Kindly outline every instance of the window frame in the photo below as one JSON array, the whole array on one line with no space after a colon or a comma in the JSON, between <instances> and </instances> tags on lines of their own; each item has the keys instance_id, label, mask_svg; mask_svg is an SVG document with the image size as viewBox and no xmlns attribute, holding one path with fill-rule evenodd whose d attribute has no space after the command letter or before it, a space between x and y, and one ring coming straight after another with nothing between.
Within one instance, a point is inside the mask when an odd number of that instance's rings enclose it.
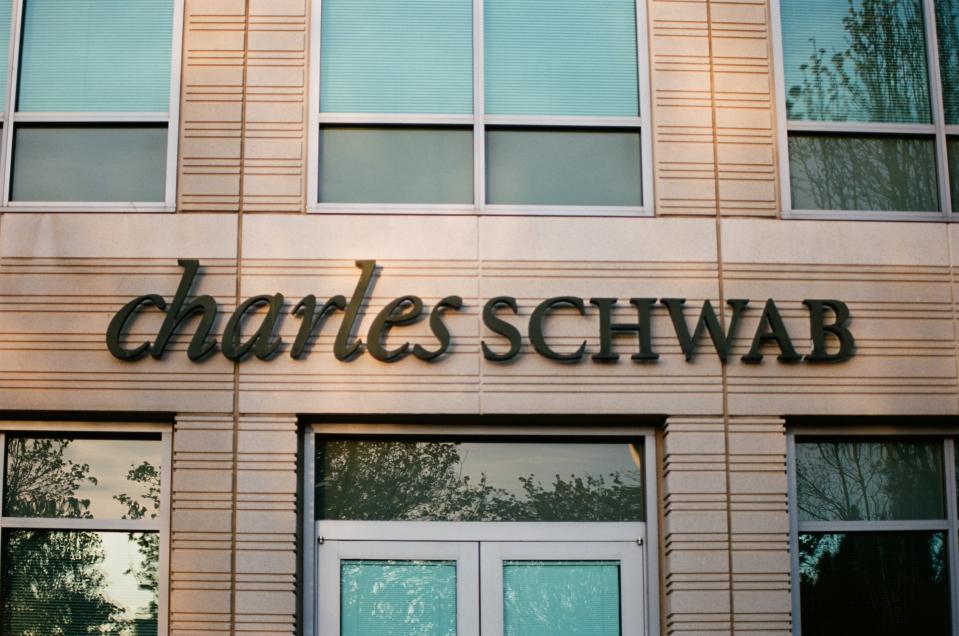
<instances>
[{"instance_id":1,"label":"window frame","mask_svg":"<svg viewBox=\"0 0 959 636\"><path fill-rule=\"evenodd\" d=\"M176 212L176 197L182 62L182 48L184 25L184 0L173 0L173 27L171 44L169 104L167 112L66 112L18 113L16 109L19 75L19 60L25 0L0 0L12 3L6 91L0 117L0 174L2 178L0 185L0 212L113 212L138 213ZM167 123L167 135L164 202L71 202L11 201L14 128L19 123L82 124L146 124Z\"/></svg>"},{"instance_id":2,"label":"window frame","mask_svg":"<svg viewBox=\"0 0 959 636\"><path fill-rule=\"evenodd\" d=\"M956 435L959 431L918 426L914 429L883 426L820 427L816 426L789 427L786 432L786 455L789 528L789 550L791 591L792 635L802 635L798 536L802 532L902 532L917 531L942 532L946 535L948 567L951 635L959 635L959 503L957 497ZM943 455L943 470L945 505L945 518L924 520L854 521L800 521L798 507L796 438L829 438L851 441L879 441L897 438L909 438L940 442Z\"/></svg>"},{"instance_id":3,"label":"window frame","mask_svg":"<svg viewBox=\"0 0 959 636\"><path fill-rule=\"evenodd\" d=\"M20 435L39 435L59 437L69 437L73 435L106 434L121 439L128 434L159 434L161 447L160 483L161 489L158 519L145 519L141 520L4 517L0 508L0 540L5 529L34 529L76 531L115 531L132 532L136 531L157 532L159 536L158 588L157 595L157 636L165 636L169 631L170 545L170 527L172 480L172 433L170 425L139 423L48 422L2 421L0 426L0 460L2 464L2 474L0 478L0 504L3 500L3 489L6 477L6 435L11 432Z\"/></svg>"},{"instance_id":4,"label":"window frame","mask_svg":"<svg viewBox=\"0 0 959 636\"><path fill-rule=\"evenodd\" d=\"M782 219L904 221L959 221L958 202L952 202L947 145L947 137L959 138L959 125L945 125L945 119L935 6L935 0L922 0L927 69L932 122L927 124L794 120L787 119L783 30L782 23L781 0L770 0L770 12L773 57L776 131ZM788 141L790 132L805 133L845 133L849 135L864 134L874 137L907 135L924 137L934 140L937 189L941 211L821 210L794 209L792 203L791 179ZM952 178L959 181L959 173Z\"/></svg>"},{"instance_id":5,"label":"window frame","mask_svg":"<svg viewBox=\"0 0 959 636\"><path fill-rule=\"evenodd\" d=\"M659 532L658 458L655 430L649 426L542 426L411 424L312 423L303 428L301 479L302 499L302 534L300 562L303 575L300 589L302 614L300 636L317 636L319 624L317 610L319 575L318 542L327 540L382 541L387 537L398 542L414 540L457 541L578 541L587 544L591 541L635 541L643 548L644 578L645 634L658 634L660 629ZM645 522L476 522L438 521L323 521L315 519L315 442L318 435L382 438L443 439L447 438L526 439L548 440L558 438L568 441L581 438L584 443L600 439L643 440ZM590 533L590 540L583 541L584 528Z\"/></svg>"},{"instance_id":6,"label":"window frame","mask_svg":"<svg viewBox=\"0 0 959 636\"><path fill-rule=\"evenodd\" d=\"M307 213L371 214L428 214L461 215L633 217L652 217L655 203L651 114L652 109L651 94L649 40L646 0L634 0L636 44L637 82L639 114L635 117L492 115L485 114L484 33L484 0L472 0L472 61L473 113L460 115L425 114L324 113L320 111L322 0L311 0L310 34L307 157ZM473 202L465 204L335 203L319 203L319 132L322 125L365 125L456 126L471 129L473 137ZM640 133L640 163L643 206L514 205L486 203L486 131L488 127L577 128L595 130L628 128Z\"/></svg>"}]
</instances>

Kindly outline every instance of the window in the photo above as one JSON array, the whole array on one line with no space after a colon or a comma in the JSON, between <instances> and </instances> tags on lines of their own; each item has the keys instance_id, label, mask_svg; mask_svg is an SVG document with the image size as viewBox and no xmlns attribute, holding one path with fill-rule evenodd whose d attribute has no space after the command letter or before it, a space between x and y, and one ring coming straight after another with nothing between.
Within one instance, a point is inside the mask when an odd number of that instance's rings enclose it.
<instances>
[{"instance_id":1,"label":"window","mask_svg":"<svg viewBox=\"0 0 959 636\"><path fill-rule=\"evenodd\" d=\"M645 523L651 509L655 515L654 469L646 462L653 436L625 430L603 437L578 437L561 429L551 436L472 435L467 427L405 427L316 425L306 438L304 489L311 494L306 507L304 568L314 576L307 582L304 601L305 633L322 636L384 633L385 625L396 635L424 633L458 635L581 633L614 636L659 633L655 525Z\"/></svg>"},{"instance_id":2,"label":"window","mask_svg":"<svg viewBox=\"0 0 959 636\"><path fill-rule=\"evenodd\" d=\"M6 99L3 121L3 205L18 209L92 210L109 211L172 210L174 205L182 0L5 0L0 3L0 79Z\"/></svg>"},{"instance_id":3,"label":"window","mask_svg":"<svg viewBox=\"0 0 959 636\"><path fill-rule=\"evenodd\" d=\"M791 507L794 608L794 632L821 636L859 634L956 634L950 609L955 603L954 583L959 570L957 526L955 444L952 439L896 436L852 438L832 435L791 438Z\"/></svg>"},{"instance_id":4,"label":"window","mask_svg":"<svg viewBox=\"0 0 959 636\"><path fill-rule=\"evenodd\" d=\"M930 219L950 218L959 199L954 194L959 184L959 0L779 0L774 3L774 27L782 47L778 52L780 147L789 159L781 163L784 209L795 216Z\"/></svg>"},{"instance_id":5,"label":"window","mask_svg":"<svg viewBox=\"0 0 959 636\"><path fill-rule=\"evenodd\" d=\"M0 434L4 466L0 545L0 632L10 636L28 636L36 634L112 634L127 636L166 635L168 526L169 510L168 478L169 434L147 425L127 425L113 429L105 425L78 426L30 424L19 429L10 423Z\"/></svg>"},{"instance_id":6,"label":"window","mask_svg":"<svg viewBox=\"0 0 959 636\"><path fill-rule=\"evenodd\" d=\"M645 1L620 0L314 0L313 67L320 70L311 85L310 206L313 211L411 211L457 213L648 214L652 197L651 137L644 122L650 111L645 36Z\"/></svg>"}]
</instances>

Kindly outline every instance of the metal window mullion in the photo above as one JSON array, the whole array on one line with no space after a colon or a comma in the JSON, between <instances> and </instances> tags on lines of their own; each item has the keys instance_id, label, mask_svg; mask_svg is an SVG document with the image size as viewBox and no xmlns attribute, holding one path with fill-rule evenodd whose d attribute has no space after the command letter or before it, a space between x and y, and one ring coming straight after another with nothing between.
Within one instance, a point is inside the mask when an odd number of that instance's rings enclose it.
<instances>
[{"instance_id":1,"label":"metal window mullion","mask_svg":"<svg viewBox=\"0 0 959 636\"><path fill-rule=\"evenodd\" d=\"M30 517L3 517L0 521L0 527L5 528L52 530L75 531L94 531L159 532L161 528L159 520L107 519L72 518L58 517L52 518Z\"/></svg>"},{"instance_id":2,"label":"metal window mullion","mask_svg":"<svg viewBox=\"0 0 959 636\"><path fill-rule=\"evenodd\" d=\"M641 117L571 116L539 116L517 115L487 115L482 119L487 125L504 126L569 127L610 128L641 128L643 121Z\"/></svg>"},{"instance_id":3,"label":"metal window mullion","mask_svg":"<svg viewBox=\"0 0 959 636\"><path fill-rule=\"evenodd\" d=\"M3 172L2 197L0 195L0 205L7 206L10 200L11 187L13 135L14 131L13 114L15 110L19 70L18 64L22 29L22 14L24 0L14 0L11 18L12 31L10 37L11 43L8 62L8 79L6 99L5 118L6 124L3 128L2 142L3 146L0 161Z\"/></svg>"},{"instance_id":4,"label":"metal window mullion","mask_svg":"<svg viewBox=\"0 0 959 636\"><path fill-rule=\"evenodd\" d=\"M947 531L949 524L948 519L934 520L896 520L874 521L798 521L798 532L803 533L838 533L861 532L912 532L917 531L938 532Z\"/></svg>"},{"instance_id":5,"label":"metal window mullion","mask_svg":"<svg viewBox=\"0 0 959 636\"><path fill-rule=\"evenodd\" d=\"M132 123L165 123L169 125L170 119L169 114L165 112L16 112L11 114L11 120L20 123L104 123L109 124Z\"/></svg>"},{"instance_id":6,"label":"metal window mullion","mask_svg":"<svg viewBox=\"0 0 959 636\"><path fill-rule=\"evenodd\" d=\"M314 0L311 4L311 23L309 81L307 82L309 92L308 105L309 113L308 117L307 154L307 211L319 202L319 131L320 126L321 36L322 5L321 0Z\"/></svg>"},{"instance_id":7,"label":"metal window mullion","mask_svg":"<svg viewBox=\"0 0 959 636\"><path fill-rule=\"evenodd\" d=\"M770 0L770 19L772 34L773 67L775 75L775 88L776 94L774 111L776 119L777 157L781 216L788 219L791 215L792 209L791 180L789 166L787 114L783 43L780 0ZM794 633L799 634L795 627L797 619L794 615Z\"/></svg>"},{"instance_id":8,"label":"metal window mullion","mask_svg":"<svg viewBox=\"0 0 959 636\"><path fill-rule=\"evenodd\" d=\"M959 634L959 554L956 549L959 544L959 536L957 536L957 492L956 481L955 448L954 440L950 438L945 440L944 448L945 484L945 492L948 527L946 551L949 565L950 607L953 635Z\"/></svg>"},{"instance_id":9,"label":"metal window mullion","mask_svg":"<svg viewBox=\"0 0 959 636\"><path fill-rule=\"evenodd\" d=\"M469 126L474 123L474 117L470 115L455 115L420 113L319 113L316 120L321 124L343 124L402 125L424 125Z\"/></svg>"},{"instance_id":10,"label":"metal window mullion","mask_svg":"<svg viewBox=\"0 0 959 636\"><path fill-rule=\"evenodd\" d=\"M792 635L801 636L801 611L799 562L798 545L798 515L795 436L790 430L787 434L786 444L788 517L789 531L790 588L791 594L792 626Z\"/></svg>"},{"instance_id":11,"label":"metal window mullion","mask_svg":"<svg viewBox=\"0 0 959 636\"><path fill-rule=\"evenodd\" d=\"M302 636L312 636L315 632L317 589L319 582L319 575L317 567L316 547L318 539L318 524L315 517L315 434L311 428L307 428L304 433L303 454L302 490L303 494L302 545L303 550L302 559L303 576L302 599L303 620L301 628Z\"/></svg>"},{"instance_id":12,"label":"metal window mullion","mask_svg":"<svg viewBox=\"0 0 959 636\"><path fill-rule=\"evenodd\" d=\"M165 195L165 205L175 208L176 202L177 173L179 154L178 154L180 130L181 80L182 70L185 0L178 0L174 2L173 13L173 25L171 47L170 86L167 113L168 131L167 135Z\"/></svg>"},{"instance_id":13,"label":"metal window mullion","mask_svg":"<svg viewBox=\"0 0 959 636\"><path fill-rule=\"evenodd\" d=\"M635 22L635 33L637 68L637 87L640 134L640 173L642 198L641 202L644 213L650 214L654 207L654 193L655 185L653 159L652 129L646 122L652 122L652 110L650 69L651 53L649 47L649 21L647 15L647 0L636 0L634 4Z\"/></svg>"},{"instance_id":14,"label":"metal window mullion","mask_svg":"<svg viewBox=\"0 0 959 636\"><path fill-rule=\"evenodd\" d=\"M788 132L838 133L849 135L863 134L868 135L919 135L934 136L938 130L935 124L922 124L875 122L824 121L812 120L788 120L786 124Z\"/></svg>"},{"instance_id":15,"label":"metal window mullion","mask_svg":"<svg viewBox=\"0 0 959 636\"><path fill-rule=\"evenodd\" d=\"M660 623L659 590L659 529L658 522L659 500L657 479L658 471L656 437L653 432L647 432L644 436L643 452L644 472L644 495L646 499L645 520L646 541L642 548L644 549L645 577L644 581L646 614L646 634L655 634L659 632Z\"/></svg>"},{"instance_id":16,"label":"metal window mullion","mask_svg":"<svg viewBox=\"0 0 959 636\"><path fill-rule=\"evenodd\" d=\"M163 635L168 633L170 581L170 542L172 483L173 479L172 462L173 434L169 429L161 433L161 446L162 450L160 470L160 482L159 537L160 547L158 581L157 599L158 605L158 634Z\"/></svg>"},{"instance_id":17,"label":"metal window mullion","mask_svg":"<svg viewBox=\"0 0 959 636\"><path fill-rule=\"evenodd\" d=\"M951 191L949 181L948 159L946 153L946 136L941 75L939 66L938 41L935 6L934 0L923 0L927 56L927 62L933 123L935 128L937 179L942 214L947 217L952 215Z\"/></svg>"},{"instance_id":18,"label":"metal window mullion","mask_svg":"<svg viewBox=\"0 0 959 636\"><path fill-rule=\"evenodd\" d=\"M484 211L486 204L486 170L485 93L485 12L484 0L473 0L473 133L474 205L478 211Z\"/></svg>"}]
</instances>

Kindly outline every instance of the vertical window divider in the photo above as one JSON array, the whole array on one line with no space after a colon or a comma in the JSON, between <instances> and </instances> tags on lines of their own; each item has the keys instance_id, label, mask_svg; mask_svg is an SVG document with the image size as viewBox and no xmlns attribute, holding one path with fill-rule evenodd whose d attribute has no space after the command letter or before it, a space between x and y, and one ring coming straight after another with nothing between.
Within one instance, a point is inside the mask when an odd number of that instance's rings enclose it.
<instances>
[{"instance_id":1,"label":"vertical window divider","mask_svg":"<svg viewBox=\"0 0 959 636\"><path fill-rule=\"evenodd\" d=\"M941 72L938 51L938 39L935 0L923 0L923 9L930 95L930 102L935 133L937 179L941 210L944 217L952 218L952 206L949 167L948 163Z\"/></svg>"},{"instance_id":2,"label":"vertical window divider","mask_svg":"<svg viewBox=\"0 0 959 636\"><path fill-rule=\"evenodd\" d=\"M158 620L158 634L162 636L169 633L168 621L169 617L169 601L171 581L170 573L171 533L171 508L173 475L172 464L173 447L172 432L168 430L161 433L162 452L160 470L160 503L159 516L160 520L159 545L158 584L160 588L157 592ZM0 502L2 502L2 491L0 491ZM5 448L4 444L0 443L0 448Z\"/></svg>"},{"instance_id":3,"label":"vertical window divider","mask_svg":"<svg viewBox=\"0 0 959 636\"><path fill-rule=\"evenodd\" d=\"M650 24L647 18L647 0L635 0L634 8L637 67L637 90L640 125L640 155L642 198L642 216L653 216L655 205L652 130L652 102L651 98L652 88L650 73L650 67L653 62L653 57L649 43L649 32Z\"/></svg>"},{"instance_id":4,"label":"vertical window divider","mask_svg":"<svg viewBox=\"0 0 959 636\"><path fill-rule=\"evenodd\" d=\"M24 0L14 0L11 16L11 29L6 93L4 125L0 141L2 141L2 155L0 155L0 164L3 182L0 186L2 193L0 197L0 205L6 206L10 204L11 185L13 134L15 123L16 100L19 69L19 57L23 17L22 19Z\"/></svg>"},{"instance_id":5,"label":"vertical window divider","mask_svg":"<svg viewBox=\"0 0 959 636\"><path fill-rule=\"evenodd\" d=\"M955 439L947 438L944 444L944 468L946 506L948 528L947 535L948 574L950 585L950 599L952 634L959 634L959 554L956 549L959 544L959 534L957 534L957 521L959 502L957 502L957 482L955 458Z\"/></svg>"},{"instance_id":6,"label":"vertical window divider","mask_svg":"<svg viewBox=\"0 0 959 636\"><path fill-rule=\"evenodd\" d=\"M173 4L169 99L167 111L167 125L168 129L167 144L165 194L165 204L172 213L176 207L178 146L180 131L180 107L182 79L182 49L184 25L185 0L175 0Z\"/></svg>"},{"instance_id":7,"label":"vertical window divider","mask_svg":"<svg viewBox=\"0 0 959 636\"><path fill-rule=\"evenodd\" d=\"M310 28L311 29L308 79L308 104L309 112L307 120L309 124L307 140L308 144L307 151L307 210L318 204L319 174L319 136L320 92L322 20L322 0L309 3L311 11Z\"/></svg>"},{"instance_id":8,"label":"vertical window divider","mask_svg":"<svg viewBox=\"0 0 959 636\"><path fill-rule=\"evenodd\" d=\"M792 628L792 636L801 636L800 580L798 551L798 511L797 488L795 435L792 431L787 431L786 448L787 478L787 502L789 533L789 545L791 596Z\"/></svg>"},{"instance_id":9,"label":"vertical window divider","mask_svg":"<svg viewBox=\"0 0 959 636\"><path fill-rule=\"evenodd\" d=\"M472 26L473 40L473 122L474 148L473 157L474 179L474 204L478 212L482 212L486 205L486 169L485 146L485 37L484 25L485 15L484 0L473 0L473 22Z\"/></svg>"},{"instance_id":10,"label":"vertical window divider","mask_svg":"<svg viewBox=\"0 0 959 636\"><path fill-rule=\"evenodd\" d=\"M6 479L6 454L5 433L0 430L0 518L2 520L4 496L4 486ZM0 573L3 572L2 554L3 538L3 533L2 524L0 524ZM2 599L3 590L2 589L2 575L0 575L0 599Z\"/></svg>"},{"instance_id":11,"label":"vertical window divider","mask_svg":"<svg viewBox=\"0 0 959 636\"><path fill-rule=\"evenodd\" d=\"M301 636L311 636L315 635L317 594L317 581L318 563L316 559L317 531L318 524L315 517L315 432L308 426L304 435L302 465L302 530L303 538L301 543L302 549L301 562L303 586L300 592L302 596L302 619L300 623Z\"/></svg>"}]
</instances>

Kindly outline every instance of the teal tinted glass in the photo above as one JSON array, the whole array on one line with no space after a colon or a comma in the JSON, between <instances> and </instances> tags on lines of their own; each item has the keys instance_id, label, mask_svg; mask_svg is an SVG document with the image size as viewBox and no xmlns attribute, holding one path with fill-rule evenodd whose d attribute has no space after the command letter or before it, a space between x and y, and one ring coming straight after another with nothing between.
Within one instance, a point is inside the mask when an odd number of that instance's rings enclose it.
<instances>
[{"instance_id":1,"label":"teal tinted glass","mask_svg":"<svg viewBox=\"0 0 959 636\"><path fill-rule=\"evenodd\" d=\"M6 441L6 466L3 489L3 515L10 517L49 517L133 519L156 518L160 507L160 476L162 445L160 439L117 439L7 436Z\"/></svg>"},{"instance_id":2,"label":"teal tinted glass","mask_svg":"<svg viewBox=\"0 0 959 636\"><path fill-rule=\"evenodd\" d=\"M642 189L640 132L634 131L539 129L488 129L486 138L487 166L487 200L489 204L607 206L642 206Z\"/></svg>"},{"instance_id":3,"label":"teal tinted glass","mask_svg":"<svg viewBox=\"0 0 959 636\"><path fill-rule=\"evenodd\" d=\"M322 4L321 67L320 109L325 112L431 113L464 114L472 113L472 4L470 0L324 0Z\"/></svg>"},{"instance_id":4,"label":"teal tinted glass","mask_svg":"<svg viewBox=\"0 0 959 636\"><path fill-rule=\"evenodd\" d=\"M165 200L167 145L168 131L166 125L111 126L94 124L62 125L33 125L17 124L14 133L14 154L11 198L15 201L34 201L161 202Z\"/></svg>"},{"instance_id":5,"label":"teal tinted glass","mask_svg":"<svg viewBox=\"0 0 959 636\"><path fill-rule=\"evenodd\" d=\"M341 607L341 636L454 636L457 628L456 563L451 561L410 561L342 560L340 573Z\"/></svg>"},{"instance_id":6,"label":"teal tinted glass","mask_svg":"<svg viewBox=\"0 0 959 636\"><path fill-rule=\"evenodd\" d=\"M504 633L508 636L620 636L620 575L618 561L505 561L503 567Z\"/></svg>"},{"instance_id":7,"label":"teal tinted glass","mask_svg":"<svg viewBox=\"0 0 959 636\"><path fill-rule=\"evenodd\" d=\"M0 2L0 95L6 95L6 91L8 79L8 68L11 20L11 15L13 2L8 1Z\"/></svg>"},{"instance_id":8,"label":"teal tinted glass","mask_svg":"<svg viewBox=\"0 0 959 636\"><path fill-rule=\"evenodd\" d=\"M940 211L934 139L924 137L806 134L790 133L788 140L792 203L794 209L803 210Z\"/></svg>"},{"instance_id":9,"label":"teal tinted glass","mask_svg":"<svg viewBox=\"0 0 959 636\"><path fill-rule=\"evenodd\" d=\"M167 112L169 107L172 37L173 0L25 0L19 79L18 111L65 112Z\"/></svg>"},{"instance_id":10,"label":"teal tinted glass","mask_svg":"<svg viewBox=\"0 0 959 636\"><path fill-rule=\"evenodd\" d=\"M440 128L331 126L322 128L320 133L319 176L319 202L358 203L470 204L473 200L473 137L470 129Z\"/></svg>"},{"instance_id":11,"label":"teal tinted glass","mask_svg":"<svg viewBox=\"0 0 959 636\"><path fill-rule=\"evenodd\" d=\"M937 635L946 636L951 633L950 615L947 536L945 532L858 532L845 534L801 533L798 538L802 633L820 636L880 635Z\"/></svg>"},{"instance_id":12,"label":"teal tinted glass","mask_svg":"<svg viewBox=\"0 0 959 636\"><path fill-rule=\"evenodd\" d=\"M922 0L782 0L781 5L784 62L788 117L795 120L929 123L931 118Z\"/></svg>"},{"instance_id":13,"label":"teal tinted glass","mask_svg":"<svg viewBox=\"0 0 959 636\"><path fill-rule=\"evenodd\" d=\"M940 67L942 80L943 98L946 124L959 125L959 0L935 0L937 23L937 31Z\"/></svg>"},{"instance_id":14,"label":"teal tinted glass","mask_svg":"<svg viewBox=\"0 0 959 636\"><path fill-rule=\"evenodd\" d=\"M642 446L623 442L571 443L423 441L334 439L318 438L316 456L316 509L317 519L372 520L523 521L643 521L644 513Z\"/></svg>"},{"instance_id":15,"label":"teal tinted glass","mask_svg":"<svg viewBox=\"0 0 959 636\"><path fill-rule=\"evenodd\" d=\"M796 465L798 506L801 520L821 521L900 520L945 519L943 451L941 441L806 441L796 444Z\"/></svg>"},{"instance_id":16,"label":"teal tinted glass","mask_svg":"<svg viewBox=\"0 0 959 636\"><path fill-rule=\"evenodd\" d=\"M158 607L159 535L155 533L85 532L4 529L2 545L2 611L0 619L4 636L72 635L107 634L115 636L153 636L157 635Z\"/></svg>"},{"instance_id":17,"label":"teal tinted glass","mask_svg":"<svg viewBox=\"0 0 959 636\"><path fill-rule=\"evenodd\" d=\"M947 139L947 150L949 169L949 175L952 199L954 208L959 204L959 139L953 138Z\"/></svg>"},{"instance_id":18,"label":"teal tinted glass","mask_svg":"<svg viewBox=\"0 0 959 636\"><path fill-rule=\"evenodd\" d=\"M491 114L538 115L633 116L639 115L635 5L633 0L485 0L485 87L486 111Z\"/></svg>"}]
</instances>

